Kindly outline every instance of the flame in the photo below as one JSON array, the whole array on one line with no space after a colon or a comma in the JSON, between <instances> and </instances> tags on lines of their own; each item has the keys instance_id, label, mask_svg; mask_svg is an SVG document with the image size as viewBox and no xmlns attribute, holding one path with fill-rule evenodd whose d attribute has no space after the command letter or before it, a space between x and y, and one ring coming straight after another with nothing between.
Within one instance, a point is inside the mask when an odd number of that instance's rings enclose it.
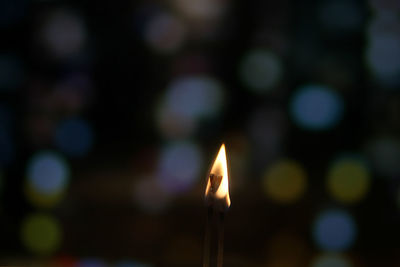
<instances>
[{"instance_id":1,"label":"flame","mask_svg":"<svg viewBox=\"0 0 400 267\"><path fill-rule=\"evenodd\" d=\"M205 193L206 198L211 196L217 199L217 200L221 200L225 199L226 207L229 207L231 203L229 193L229 186L228 175L226 155L225 146L226 145L222 144L219 151L217 156L213 164L210 172L208 178L207 185ZM222 176L222 178L218 188L214 193L211 189L211 182L210 175Z\"/></svg>"}]
</instances>

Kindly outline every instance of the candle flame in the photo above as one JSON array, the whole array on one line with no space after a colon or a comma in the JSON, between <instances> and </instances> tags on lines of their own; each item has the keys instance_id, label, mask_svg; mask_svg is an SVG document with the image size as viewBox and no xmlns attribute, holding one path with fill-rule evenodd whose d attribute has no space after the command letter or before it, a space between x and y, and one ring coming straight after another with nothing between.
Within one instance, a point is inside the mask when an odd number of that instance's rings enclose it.
<instances>
[{"instance_id":1,"label":"candle flame","mask_svg":"<svg viewBox=\"0 0 400 267\"><path fill-rule=\"evenodd\" d=\"M229 193L229 184L226 155L225 146L226 145L222 144L219 151L217 156L213 164L208 177L206 189L205 194L206 199L214 199L218 201L218 202L222 201L225 208L229 207L231 203Z\"/></svg>"}]
</instances>

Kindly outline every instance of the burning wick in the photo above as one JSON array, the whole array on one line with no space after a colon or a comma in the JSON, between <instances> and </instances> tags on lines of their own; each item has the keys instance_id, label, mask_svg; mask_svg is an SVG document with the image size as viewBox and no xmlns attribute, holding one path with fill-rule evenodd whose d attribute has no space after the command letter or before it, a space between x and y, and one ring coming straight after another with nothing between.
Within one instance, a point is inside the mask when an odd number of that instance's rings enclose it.
<instances>
[{"instance_id":1,"label":"burning wick","mask_svg":"<svg viewBox=\"0 0 400 267\"><path fill-rule=\"evenodd\" d=\"M223 263L223 250L224 216L231 203L229 195L229 189L227 165L225 146L223 143L208 175L207 185L205 193L205 200L208 208L205 237L204 250L203 267L210 267L210 262L215 262L215 256L216 258L216 267L222 267Z\"/></svg>"}]
</instances>

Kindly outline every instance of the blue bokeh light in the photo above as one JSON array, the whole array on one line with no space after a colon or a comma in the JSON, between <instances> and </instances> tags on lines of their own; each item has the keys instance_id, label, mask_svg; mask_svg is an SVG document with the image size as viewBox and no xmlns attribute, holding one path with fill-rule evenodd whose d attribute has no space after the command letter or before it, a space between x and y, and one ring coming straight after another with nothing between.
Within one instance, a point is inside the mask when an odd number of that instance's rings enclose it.
<instances>
[{"instance_id":1,"label":"blue bokeh light","mask_svg":"<svg viewBox=\"0 0 400 267\"><path fill-rule=\"evenodd\" d=\"M343 114L344 105L340 96L334 91L328 87L317 85L308 85L298 89L292 99L290 106L290 111L293 119L296 124L301 127L310 130L320 130L329 129L335 126L340 120Z\"/></svg>"},{"instance_id":2,"label":"blue bokeh light","mask_svg":"<svg viewBox=\"0 0 400 267\"><path fill-rule=\"evenodd\" d=\"M84 156L88 153L92 146L93 142L93 132L91 128L85 120L79 119L69 119L64 121L59 124L56 130L55 137L55 143L58 148L63 152L70 156L76 157L80 157Z\"/></svg>"},{"instance_id":3,"label":"blue bokeh light","mask_svg":"<svg viewBox=\"0 0 400 267\"><path fill-rule=\"evenodd\" d=\"M195 75L193 76L184 76L173 81L168 88L168 92L165 101L169 109L180 116L190 118L208 117L216 114L221 108L223 100L223 90L221 84L212 77L200 75Z\"/></svg>"},{"instance_id":4,"label":"blue bokeh light","mask_svg":"<svg viewBox=\"0 0 400 267\"><path fill-rule=\"evenodd\" d=\"M70 171L68 166L61 156L53 152L47 151L35 155L31 160L28 166L27 171L27 176L29 185L39 194L48 195L56 194L64 190L68 182L69 176Z\"/></svg>"},{"instance_id":5,"label":"blue bokeh light","mask_svg":"<svg viewBox=\"0 0 400 267\"><path fill-rule=\"evenodd\" d=\"M313 236L314 240L318 247L323 250L330 251L342 251L347 249L351 247L355 240L356 236L357 228L355 223L351 215L344 211L338 210L329 210L321 213L317 218L314 223L313 228Z\"/></svg>"}]
</instances>

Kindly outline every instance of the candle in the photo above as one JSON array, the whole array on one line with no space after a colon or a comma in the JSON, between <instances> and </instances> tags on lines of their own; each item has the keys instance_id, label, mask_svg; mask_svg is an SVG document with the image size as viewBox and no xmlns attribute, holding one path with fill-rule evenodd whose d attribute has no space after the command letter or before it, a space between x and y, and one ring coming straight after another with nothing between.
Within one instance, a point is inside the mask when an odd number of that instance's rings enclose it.
<instances>
[{"instance_id":1,"label":"candle","mask_svg":"<svg viewBox=\"0 0 400 267\"><path fill-rule=\"evenodd\" d=\"M227 163L225 146L223 143L212 166L207 179L207 184L205 192L205 201L208 209L207 216L205 239L204 248L203 267L209 267L211 262L215 261L212 255L216 255L217 267L222 267L223 263L223 236L224 228L223 230L225 213L231 204L229 193L229 184ZM217 243L215 250L215 239Z\"/></svg>"}]
</instances>

